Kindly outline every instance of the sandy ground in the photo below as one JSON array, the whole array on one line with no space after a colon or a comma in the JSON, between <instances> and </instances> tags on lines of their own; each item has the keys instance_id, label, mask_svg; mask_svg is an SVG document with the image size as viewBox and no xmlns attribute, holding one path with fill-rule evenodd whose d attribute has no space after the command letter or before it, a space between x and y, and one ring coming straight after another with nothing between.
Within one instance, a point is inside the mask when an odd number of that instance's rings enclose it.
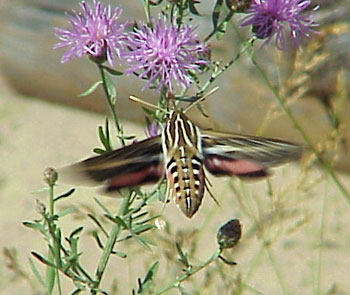
<instances>
[{"instance_id":1,"label":"sandy ground","mask_svg":"<svg viewBox=\"0 0 350 295\"><path fill-rule=\"evenodd\" d=\"M240 193L234 194L228 187L228 180L213 179L213 191L221 205L217 207L208 195L197 215L191 220L186 220L173 204L168 205L162 213L174 232L189 232L194 229L200 229L199 248L195 257L203 260L215 250L215 233L218 227L231 218L240 218L244 230L241 244L232 255L239 265L227 273L233 277L240 273L244 282L260 292L245 291L244 294L350 294L350 252L349 205L334 186L315 168L308 173L306 182L297 188L295 184L300 183L301 167L291 164L276 171L270 182L275 194L268 198L266 181L246 185L248 196L242 196L242 184L235 180L234 185ZM44 186L42 172L48 166L58 167L73 162L91 154L92 148L98 145L96 127L104 122L104 116L81 111L15 95L3 84L0 102L0 153L1 157L0 174L0 248L8 247L17 249L19 263L35 285L37 285L29 269L28 260L31 250L46 253L45 244L39 234L27 229L22 225L23 221L38 218L35 208L35 199L46 202L46 193L32 194L38 189ZM153 235L159 245L155 246L151 254L143 252L142 247L132 251L125 246L124 251L133 253L131 262L115 258L111 260L103 285L108 290L114 277L118 277L120 294L130 294L130 288L135 288L137 276L142 276L152 257L162 256L166 250L158 239L161 234ZM26 281L18 278L6 266L8 261L3 256L0 260L0 294L34 294ZM79 189L72 198L65 201L64 206L75 206L85 213L89 210L99 211L93 197L98 195L92 189ZM95 268L100 252L89 234L84 234L81 242L86 268L91 271ZM67 218L61 225L66 233L83 223L88 229L94 226L86 219ZM125 121L125 128L129 134L143 135L143 127ZM120 200L101 198L113 212L117 211ZM260 224L274 213L275 217L258 231L254 230L255 221ZM350 190L350 176L341 176L342 180ZM65 191L71 186L58 185L57 193ZM64 283L64 291L72 290L71 283ZM153 210L159 213L163 205L156 204ZM261 249L263 241L271 243L269 247ZM160 266L163 273L166 269L166 263ZM281 276L279 281L276 275L276 268Z\"/></svg>"}]
</instances>

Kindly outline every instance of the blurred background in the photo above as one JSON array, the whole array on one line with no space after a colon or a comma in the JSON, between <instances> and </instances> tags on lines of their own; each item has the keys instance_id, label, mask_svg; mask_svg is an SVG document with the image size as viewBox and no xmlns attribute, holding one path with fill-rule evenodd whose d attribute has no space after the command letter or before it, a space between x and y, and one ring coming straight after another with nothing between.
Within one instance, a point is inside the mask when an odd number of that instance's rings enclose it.
<instances>
[{"instance_id":1,"label":"blurred background","mask_svg":"<svg viewBox=\"0 0 350 295\"><path fill-rule=\"evenodd\" d=\"M76 97L99 79L96 67L84 57L61 65L60 58L64 51L51 49L57 41L52 27L65 27L67 23L63 12L77 9L78 1L30 0L1 0L0 5L0 232L0 247L16 247L18 258L26 272L30 273L27 262L31 249L41 250L43 246L35 234L21 226L22 221L35 218L35 199L45 199L45 194L33 195L32 192L43 186L42 173L47 166L63 166L90 155L93 147L98 146L97 126L102 125L108 110L102 92L98 90L87 97ZM297 50L290 41L285 52L277 52L272 44L262 48L256 43L256 59L267 73L274 86L279 88L298 121L316 146L333 166L346 187L350 190L350 34L349 30L350 0L322 0L311 2L320 6L316 14L316 21L320 24L319 33L305 43L302 51ZM300 294L312 294L308 291L312 282L308 281L312 267L314 250L324 246L323 276L327 279L320 294L349 294L350 284L346 278L350 265L350 232L346 226L349 222L348 205L339 193L315 165L309 171L307 189L295 192L294 200L284 204L294 213L287 218L286 225L271 229L272 237L278 232L285 232L275 254L286 277L294 282L290 286ZM242 56L227 73L217 80L218 91L205 102L205 109L209 120L194 110L190 117L202 127L214 127L221 130L281 138L302 143L302 138L279 107L274 97L247 56ZM217 208L208 197L201 212L193 221L184 220L172 204L166 209L167 219L174 224L174 232L203 228L208 223L208 231L212 232L230 216L240 216L249 226L253 223L250 215L240 212L237 201L227 200L225 196L233 194L227 189L218 190L219 201L230 205ZM116 84L118 92L117 111L128 133L142 137L145 124L144 113L139 105L131 103L127 98L131 94L153 103L157 98L152 91L141 91L144 82L132 77L117 77ZM226 61L235 56L250 33L239 28L237 17L222 41L211 39L212 59ZM8 260L0 259L0 293L13 291L17 294L26 294L29 279L10 268ZM251 277L252 284L267 294L280 294L278 282L271 272L271 261L261 259L256 275ZM272 183L279 192L283 191L278 185L291 189L302 168L290 165L277 171ZM123 6L123 19L144 19L144 13L139 1L105 1L103 2ZM309 235L319 231L321 211L324 205L324 194L333 196L327 202L328 237L321 246ZM202 1L198 8L203 16L195 20L201 22L197 35L202 36L211 29L211 12L215 1ZM259 242L247 242L238 251L242 274L249 266ZM76 207L95 208L92 198L97 194L93 191L83 189L72 201ZM138 267L123 266L129 270L123 273L130 286L136 282L131 274L138 272ZM265 192L265 183L248 185L253 195ZM220 189L228 180L212 180ZM85 251L94 257L96 250L83 245ZM90 268L94 268L94 259L86 260ZM105 200L117 209L115 200ZM268 210L270 202L258 205ZM293 278L288 277L288 268L293 269ZM113 267L107 280L112 282ZM65 226L74 227L75 220ZM307 224L298 231L298 224ZM57 189L62 191L67 188L62 185ZM37 289L32 282L32 294ZM290 257L285 257L285 252L292 253ZM206 236L201 243L208 243ZM252 233L249 239L257 239Z\"/></svg>"}]
</instances>

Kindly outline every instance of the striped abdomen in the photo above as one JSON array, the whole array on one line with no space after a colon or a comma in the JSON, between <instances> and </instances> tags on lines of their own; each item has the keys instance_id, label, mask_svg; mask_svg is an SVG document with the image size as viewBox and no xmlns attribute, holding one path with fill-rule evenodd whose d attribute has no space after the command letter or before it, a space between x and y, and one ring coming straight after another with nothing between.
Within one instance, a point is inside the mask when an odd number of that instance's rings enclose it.
<instances>
[{"instance_id":1,"label":"striped abdomen","mask_svg":"<svg viewBox=\"0 0 350 295\"><path fill-rule=\"evenodd\" d=\"M170 118L163 130L162 137L162 142L165 159L169 193L172 194L176 203L187 217L192 217L199 207L203 198L205 186L205 180L202 162L201 142L199 129L182 113L175 111L170 114Z\"/></svg>"}]
</instances>

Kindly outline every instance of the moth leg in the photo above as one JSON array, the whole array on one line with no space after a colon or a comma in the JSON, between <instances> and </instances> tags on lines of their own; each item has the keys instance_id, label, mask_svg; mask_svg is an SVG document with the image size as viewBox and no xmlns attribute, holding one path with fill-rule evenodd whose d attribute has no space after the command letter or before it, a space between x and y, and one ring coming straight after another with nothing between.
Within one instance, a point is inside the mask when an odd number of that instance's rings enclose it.
<instances>
[{"instance_id":1,"label":"moth leg","mask_svg":"<svg viewBox=\"0 0 350 295\"><path fill-rule=\"evenodd\" d=\"M205 187L208 192L210 196L216 204L218 206L220 206L219 202L217 200L211 191L210 188L212 185L210 181L206 175L204 173L204 183Z\"/></svg>"}]
</instances>

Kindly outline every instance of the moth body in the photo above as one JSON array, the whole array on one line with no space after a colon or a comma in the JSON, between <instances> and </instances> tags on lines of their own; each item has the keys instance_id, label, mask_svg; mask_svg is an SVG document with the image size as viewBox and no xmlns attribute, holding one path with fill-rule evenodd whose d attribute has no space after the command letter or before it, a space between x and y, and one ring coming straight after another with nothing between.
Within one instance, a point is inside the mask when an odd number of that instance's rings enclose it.
<instances>
[{"instance_id":1,"label":"moth body","mask_svg":"<svg viewBox=\"0 0 350 295\"><path fill-rule=\"evenodd\" d=\"M174 111L170 113L166 124L162 131L162 147L168 186L168 196L172 195L176 204L187 217L192 217L199 207L203 198L205 185L205 180L203 167L202 144L199 128L192 123L182 112Z\"/></svg>"}]
</instances>

